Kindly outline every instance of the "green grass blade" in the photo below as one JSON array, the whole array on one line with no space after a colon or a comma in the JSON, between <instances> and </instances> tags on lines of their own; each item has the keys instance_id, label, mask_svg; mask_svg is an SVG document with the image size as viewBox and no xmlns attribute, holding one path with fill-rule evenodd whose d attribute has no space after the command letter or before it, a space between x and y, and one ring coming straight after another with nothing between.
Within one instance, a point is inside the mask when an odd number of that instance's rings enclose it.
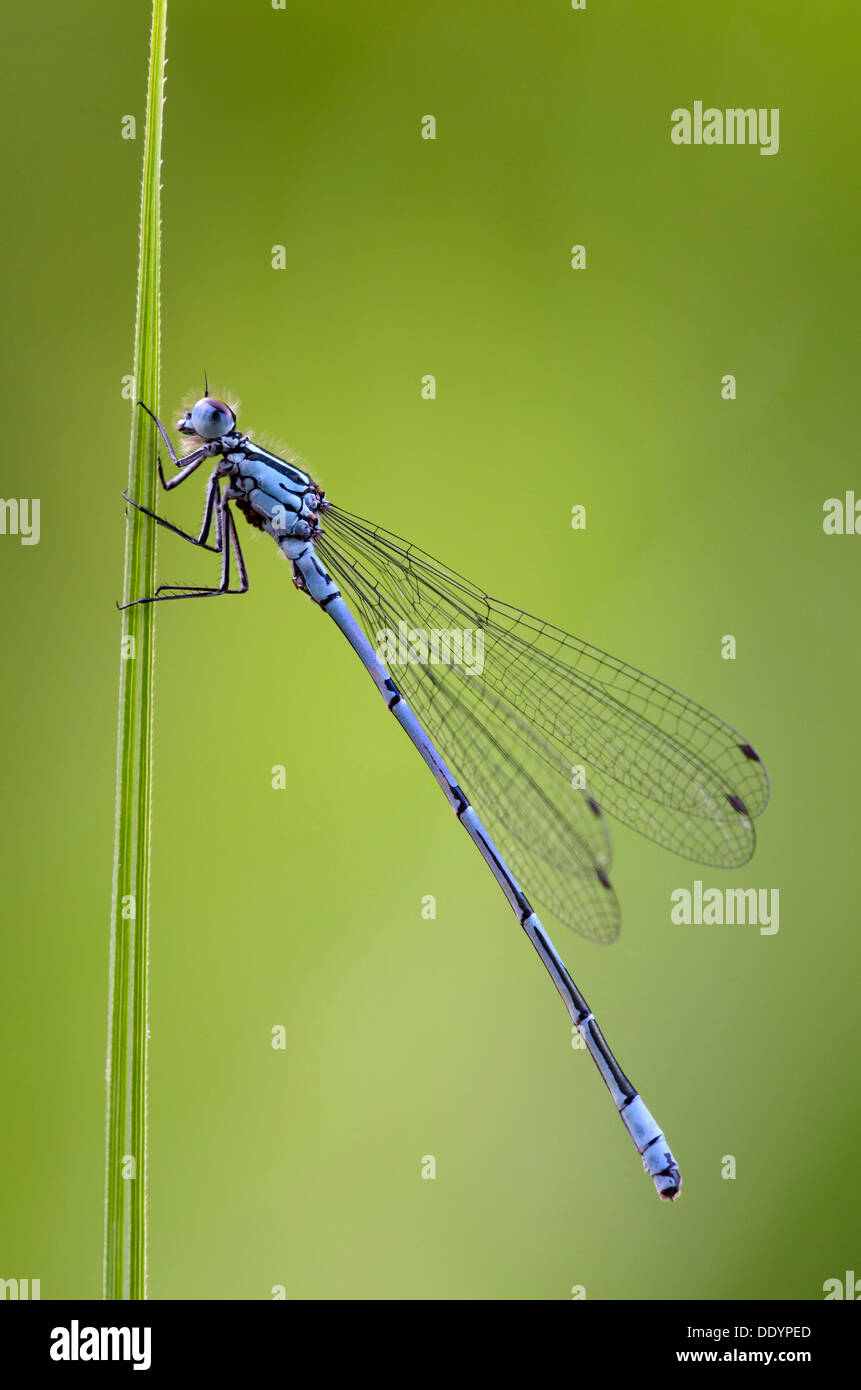
<instances>
[{"instance_id":1,"label":"green grass blade","mask_svg":"<svg viewBox=\"0 0 861 1390\"><path fill-rule=\"evenodd\" d=\"M144 1299L147 1293L147 1138L150 837L152 774L152 713L155 605L145 604L124 611L120 672L116 810L108 1013L105 1229L103 1265L103 1297L110 1299ZM160 185L167 0L154 0L144 143L134 364L135 394L158 412L160 357ZM128 508L125 541L124 602L153 592L155 585L156 527L134 509ZM133 406L128 494L155 510L157 488L155 427L144 412Z\"/></svg>"}]
</instances>

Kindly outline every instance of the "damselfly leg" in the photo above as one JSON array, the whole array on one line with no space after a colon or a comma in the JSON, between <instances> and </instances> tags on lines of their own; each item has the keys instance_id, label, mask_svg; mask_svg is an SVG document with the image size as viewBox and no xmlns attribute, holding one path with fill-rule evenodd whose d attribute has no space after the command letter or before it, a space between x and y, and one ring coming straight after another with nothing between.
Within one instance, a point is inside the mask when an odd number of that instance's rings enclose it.
<instances>
[{"instance_id":1,"label":"damselfly leg","mask_svg":"<svg viewBox=\"0 0 861 1390\"><path fill-rule=\"evenodd\" d=\"M139 511L153 519L160 525L194 545L214 553L221 553L220 528L218 520L216 524L216 545L208 545L208 538L217 501L219 497L219 488L217 476L213 474L208 484L203 522L199 534L195 537L153 511L133 499L124 491L123 498Z\"/></svg>"},{"instance_id":2,"label":"damselfly leg","mask_svg":"<svg viewBox=\"0 0 861 1390\"><path fill-rule=\"evenodd\" d=\"M232 513L226 501L218 502L216 514L217 520L218 542L215 547L206 545L129 498L125 498L133 506L191 543L222 555L221 582L216 588L197 585L163 584L158 586L154 595L148 596L117 606L120 610L141 604L177 599L244 594L249 590L248 572L238 538ZM232 549L235 558L239 582L239 588L230 588L230 554Z\"/></svg>"}]
</instances>

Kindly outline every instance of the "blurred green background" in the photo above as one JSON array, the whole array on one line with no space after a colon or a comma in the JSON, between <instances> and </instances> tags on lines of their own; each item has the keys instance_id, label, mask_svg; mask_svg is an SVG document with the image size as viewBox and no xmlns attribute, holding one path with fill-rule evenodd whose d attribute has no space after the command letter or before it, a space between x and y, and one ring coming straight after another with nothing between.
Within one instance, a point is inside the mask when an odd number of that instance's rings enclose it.
<instances>
[{"instance_id":1,"label":"blurred green background","mask_svg":"<svg viewBox=\"0 0 861 1390\"><path fill-rule=\"evenodd\" d=\"M270 541L244 530L253 588L245 601L172 606L159 612L152 954L151 1297L267 1299L280 1283L291 1297L566 1299L581 1284L589 1298L822 1298L822 1282L857 1267L858 644L860 536L824 536L822 502L857 486L859 13L853 4L728 3L708 11L680 0L441 4L206 1L171 5L164 170L164 418L203 377L241 399L241 426L305 456L333 499L421 543L495 592L660 675L733 721L766 757L774 790L754 861L733 875L680 861L619 828L614 878L625 916L621 941L606 951L556 931L563 956L677 1153L686 1184L675 1207L659 1203L586 1053L572 1050L566 1013L490 876L344 642L293 586ZM99 1296L102 1225L105 1032L123 522L129 424L121 377L130 371L149 6L86 3L4 15L4 496L41 498L41 543L0 536L4 620L2 860L3 912L0 1276L41 1278L42 1297ZM670 111L695 102L780 109L780 152L671 145ZM671 924L669 893L696 880L780 890L780 931ZM161 578L186 581L214 573L215 562L167 536L158 546ZM190 485L167 503L180 525L197 521L203 492ZM587 531L570 529L573 504L587 505ZM569 268L572 244L587 246L586 271ZM272 765L287 765L287 791L271 789ZM420 399L423 374L436 375L437 400ZM721 400L723 374L737 376L737 400ZM137 116L138 141L120 138L124 115ZM421 919L422 895L437 896L437 920ZM437 117L437 140L419 138L423 115ZM720 659L725 633L737 637L737 660ZM437 1180L420 1178L424 1154L437 1157ZM286 270L269 265L274 244L286 246Z\"/></svg>"}]
</instances>

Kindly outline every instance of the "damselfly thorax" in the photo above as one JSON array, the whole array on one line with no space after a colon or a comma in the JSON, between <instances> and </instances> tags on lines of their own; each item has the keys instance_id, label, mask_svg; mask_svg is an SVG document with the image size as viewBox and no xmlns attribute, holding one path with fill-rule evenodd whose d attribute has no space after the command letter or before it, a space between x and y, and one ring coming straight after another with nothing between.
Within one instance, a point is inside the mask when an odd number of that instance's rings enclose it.
<instances>
[{"instance_id":1,"label":"damselfly thorax","mask_svg":"<svg viewBox=\"0 0 861 1390\"><path fill-rule=\"evenodd\" d=\"M274 454L235 429L235 413L223 402L207 396L185 413L178 424L178 430L199 444L193 455L204 453L215 460L213 480L225 480L227 484L220 496L221 505L232 502L250 525L272 536L292 564L294 581L300 589L307 590L303 566L296 563L306 558L320 530L319 516L329 508L324 493L307 472L294 463ZM223 431L213 438L215 428Z\"/></svg>"},{"instance_id":2,"label":"damselfly thorax","mask_svg":"<svg viewBox=\"0 0 861 1390\"><path fill-rule=\"evenodd\" d=\"M229 481L222 497L234 502L249 523L273 536L280 543L310 541L319 531L318 514L325 506L324 495L309 475L295 465L279 458L242 435L233 434L222 437L218 442L222 454L216 464L216 473ZM289 556L293 547L281 546Z\"/></svg>"}]
</instances>

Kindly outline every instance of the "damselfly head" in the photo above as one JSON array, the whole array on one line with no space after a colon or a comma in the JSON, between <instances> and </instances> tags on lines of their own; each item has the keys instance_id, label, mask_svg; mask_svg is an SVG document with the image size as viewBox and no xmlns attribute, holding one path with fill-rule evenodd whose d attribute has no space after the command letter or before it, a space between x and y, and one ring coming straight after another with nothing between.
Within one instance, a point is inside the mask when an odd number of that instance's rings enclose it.
<instances>
[{"instance_id":1,"label":"damselfly head","mask_svg":"<svg viewBox=\"0 0 861 1390\"><path fill-rule=\"evenodd\" d=\"M177 426L178 431L183 434L196 436L204 440L214 440L233 430L236 422L236 415L232 408L224 402L212 397L206 396L195 403L191 410L186 410Z\"/></svg>"}]
</instances>

